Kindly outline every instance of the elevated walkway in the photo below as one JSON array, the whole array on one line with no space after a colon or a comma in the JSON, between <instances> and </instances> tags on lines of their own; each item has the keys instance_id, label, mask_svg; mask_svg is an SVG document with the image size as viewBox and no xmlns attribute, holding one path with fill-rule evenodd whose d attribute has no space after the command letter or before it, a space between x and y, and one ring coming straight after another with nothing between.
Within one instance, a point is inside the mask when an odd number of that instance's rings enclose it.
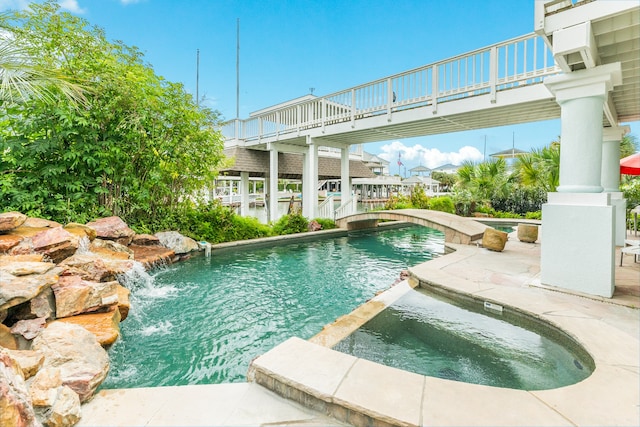
<instances>
[{"instance_id":1,"label":"elevated walkway","mask_svg":"<svg viewBox=\"0 0 640 427\"><path fill-rule=\"evenodd\" d=\"M542 37L532 33L526 35L371 82L322 97L308 95L253 113L249 119L229 121L223 129L228 147L238 145L259 150L268 148L269 143L280 142L290 146L306 146L308 136L317 139L317 144L337 148L355 144L446 133L559 118L560 110L551 93L542 83L545 77L560 73L561 69L555 65L552 51Z\"/></svg>"},{"instance_id":2,"label":"elevated walkway","mask_svg":"<svg viewBox=\"0 0 640 427\"><path fill-rule=\"evenodd\" d=\"M484 232L488 226L481 223L471 218L462 217L444 212L430 210L416 209L405 209L401 210L396 210L378 211L362 213L346 216L335 221L338 227L353 230L376 227L381 220L409 222L441 231L445 234L445 242L449 243L470 244L481 239Z\"/></svg>"}]
</instances>

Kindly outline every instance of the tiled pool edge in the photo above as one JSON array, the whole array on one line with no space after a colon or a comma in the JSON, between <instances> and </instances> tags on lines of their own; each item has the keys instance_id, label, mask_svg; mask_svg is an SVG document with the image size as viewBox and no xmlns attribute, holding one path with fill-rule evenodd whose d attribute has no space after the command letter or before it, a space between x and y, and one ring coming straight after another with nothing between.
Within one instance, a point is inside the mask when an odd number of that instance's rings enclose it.
<instances>
[{"instance_id":1,"label":"tiled pool edge","mask_svg":"<svg viewBox=\"0 0 640 427\"><path fill-rule=\"evenodd\" d=\"M324 326L321 332L320 332L307 341L331 348L354 332L363 325L408 292L419 285L417 280L411 278L402 281L383 291L355 309L350 313L340 317L330 324Z\"/></svg>"},{"instance_id":2,"label":"tiled pool edge","mask_svg":"<svg viewBox=\"0 0 640 427\"><path fill-rule=\"evenodd\" d=\"M330 349L336 344L418 285L414 278L400 282L380 293L351 312L337 319L307 341L294 337L251 362L247 377L249 382L255 382L285 398L292 400L309 408L328 415L340 421L359 427L372 426L419 426L419 411L414 422L402 420L361 403L354 402L349 396L339 396L340 387L356 364L368 364L370 368L386 371L395 371L395 376L400 375L409 376L423 384L422 376L371 362ZM345 362L346 369L337 369L334 363L327 368L332 372L319 372L323 376L339 377L339 381L329 389L322 389L309 384L309 378L296 378L283 371L289 369L289 363L279 363L288 358L284 356L298 353L304 353L304 361L297 361L298 376L303 377L318 372L317 366L323 363L318 360L311 362L316 369L309 367L301 369L299 365L308 363L317 352L321 352L323 361L328 357ZM415 390L406 395L406 383L395 392L402 402L416 397ZM418 405L413 407L417 411L421 406L423 391L421 386ZM374 394L383 396L391 391L387 389Z\"/></svg>"}]
</instances>

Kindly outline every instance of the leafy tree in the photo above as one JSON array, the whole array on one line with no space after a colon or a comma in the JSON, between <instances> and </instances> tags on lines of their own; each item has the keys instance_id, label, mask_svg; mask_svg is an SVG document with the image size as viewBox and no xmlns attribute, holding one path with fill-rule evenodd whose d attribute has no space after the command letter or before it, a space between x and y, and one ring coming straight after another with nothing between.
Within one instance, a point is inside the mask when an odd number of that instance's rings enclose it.
<instances>
[{"instance_id":1,"label":"leafy tree","mask_svg":"<svg viewBox=\"0 0 640 427\"><path fill-rule=\"evenodd\" d=\"M146 223L197 201L194 197L215 175L215 169L223 157L218 112L199 107L181 84L169 82L154 73L137 48L107 40L104 31L69 13L60 13L56 2L48 1L43 4L32 4L31 9L17 14L12 31L34 60L38 68L59 70L81 82L89 89L83 108L77 108L59 93L51 93L51 103L35 97L29 103L3 104L0 109L0 189L3 194L0 209L12 209L61 221L84 221L101 215L119 215L132 225Z\"/></svg>"},{"instance_id":2,"label":"leafy tree","mask_svg":"<svg viewBox=\"0 0 640 427\"><path fill-rule=\"evenodd\" d=\"M454 188L455 184L456 184L457 180L456 174L453 174L439 171L435 171L430 174L432 178L440 183L440 190L444 192L449 191Z\"/></svg>"}]
</instances>

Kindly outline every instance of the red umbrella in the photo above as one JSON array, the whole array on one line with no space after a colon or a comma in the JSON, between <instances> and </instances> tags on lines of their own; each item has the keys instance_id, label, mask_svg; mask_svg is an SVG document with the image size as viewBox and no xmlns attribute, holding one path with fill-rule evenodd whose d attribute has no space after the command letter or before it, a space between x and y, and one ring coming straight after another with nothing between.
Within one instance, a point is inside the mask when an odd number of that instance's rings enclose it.
<instances>
[{"instance_id":1,"label":"red umbrella","mask_svg":"<svg viewBox=\"0 0 640 427\"><path fill-rule=\"evenodd\" d=\"M640 175L640 152L626 157L620 160L620 173L630 175Z\"/></svg>"}]
</instances>

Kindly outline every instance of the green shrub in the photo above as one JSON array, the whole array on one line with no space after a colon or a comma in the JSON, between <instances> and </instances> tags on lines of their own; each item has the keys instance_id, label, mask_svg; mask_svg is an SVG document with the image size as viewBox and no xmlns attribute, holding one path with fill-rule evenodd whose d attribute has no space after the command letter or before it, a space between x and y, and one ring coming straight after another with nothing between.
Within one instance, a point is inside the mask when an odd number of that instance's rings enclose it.
<instances>
[{"instance_id":1,"label":"green shrub","mask_svg":"<svg viewBox=\"0 0 640 427\"><path fill-rule=\"evenodd\" d=\"M460 216L470 217L476 210L477 201L473 197L470 191L465 189L456 189L453 195L453 199L455 207L455 213Z\"/></svg>"},{"instance_id":2,"label":"green shrub","mask_svg":"<svg viewBox=\"0 0 640 427\"><path fill-rule=\"evenodd\" d=\"M477 204L475 208L474 212L477 212L486 214L490 216L494 216L495 214L495 209L494 209L490 206L486 204Z\"/></svg>"},{"instance_id":3,"label":"green shrub","mask_svg":"<svg viewBox=\"0 0 640 427\"><path fill-rule=\"evenodd\" d=\"M319 223L322 227L323 230L335 229L336 225L335 221L332 220L327 218L316 218L315 221Z\"/></svg>"},{"instance_id":4,"label":"green shrub","mask_svg":"<svg viewBox=\"0 0 640 427\"><path fill-rule=\"evenodd\" d=\"M635 178L627 178L625 182L620 187L623 193L623 197L627 200L627 208L633 209L636 206L640 205L640 176Z\"/></svg>"},{"instance_id":5,"label":"green shrub","mask_svg":"<svg viewBox=\"0 0 640 427\"><path fill-rule=\"evenodd\" d=\"M456 213L455 206L452 199L447 196L441 196L435 197L429 200L428 208L432 210L445 212L449 213L454 214Z\"/></svg>"},{"instance_id":6,"label":"green shrub","mask_svg":"<svg viewBox=\"0 0 640 427\"><path fill-rule=\"evenodd\" d=\"M384 208L385 210L404 209L408 209L413 207L411 201L409 197L401 194L397 195L392 195L387 201Z\"/></svg>"},{"instance_id":7,"label":"green shrub","mask_svg":"<svg viewBox=\"0 0 640 427\"><path fill-rule=\"evenodd\" d=\"M252 239L262 237L267 237L272 234L272 230L270 226L260 223L258 219L254 217L245 217L237 215L232 216L232 225L227 236L224 236L228 239L227 241Z\"/></svg>"},{"instance_id":8,"label":"green shrub","mask_svg":"<svg viewBox=\"0 0 640 427\"><path fill-rule=\"evenodd\" d=\"M526 219L532 219L541 220L542 218L542 213L541 211L537 211L535 212L527 212L525 216Z\"/></svg>"},{"instance_id":9,"label":"green shrub","mask_svg":"<svg viewBox=\"0 0 640 427\"><path fill-rule=\"evenodd\" d=\"M546 202L547 198L547 191L540 188L520 187L499 196L495 196L491 198L491 206L498 211L511 212L524 215L528 212L533 212L541 210L542 204Z\"/></svg>"},{"instance_id":10,"label":"green shrub","mask_svg":"<svg viewBox=\"0 0 640 427\"><path fill-rule=\"evenodd\" d=\"M416 209L429 209L429 199L425 192L423 187L419 185L415 185L412 189L410 197L410 202L412 207Z\"/></svg>"},{"instance_id":11,"label":"green shrub","mask_svg":"<svg viewBox=\"0 0 640 427\"><path fill-rule=\"evenodd\" d=\"M522 215L521 215L517 213L501 211L495 211L493 215L496 218L522 218Z\"/></svg>"},{"instance_id":12,"label":"green shrub","mask_svg":"<svg viewBox=\"0 0 640 427\"><path fill-rule=\"evenodd\" d=\"M299 233L308 231L308 222L307 218L299 214L290 214L281 217L273 226L273 233L276 235L282 235Z\"/></svg>"},{"instance_id":13,"label":"green shrub","mask_svg":"<svg viewBox=\"0 0 640 427\"><path fill-rule=\"evenodd\" d=\"M271 227L260 223L256 218L239 216L231 209L217 202L196 206L189 206L171 212L160 220L146 222L139 220L129 224L137 233L152 233L165 230L175 230L198 241L206 241L212 243L220 243L239 240L244 240L268 236L272 234Z\"/></svg>"}]
</instances>

